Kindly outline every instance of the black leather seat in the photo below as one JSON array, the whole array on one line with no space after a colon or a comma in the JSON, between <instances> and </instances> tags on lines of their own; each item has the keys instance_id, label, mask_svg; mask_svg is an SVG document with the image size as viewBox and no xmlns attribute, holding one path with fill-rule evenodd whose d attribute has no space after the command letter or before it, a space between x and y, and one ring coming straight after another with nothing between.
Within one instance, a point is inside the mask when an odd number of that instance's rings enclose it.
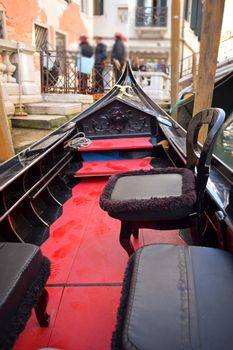
<instances>
[{"instance_id":1,"label":"black leather seat","mask_svg":"<svg viewBox=\"0 0 233 350\"><path fill-rule=\"evenodd\" d=\"M233 339L232 325L233 321L233 255L218 249L190 246L179 246L162 244L160 245L148 245L138 250L130 259L126 273L123 288L121 302L118 313L118 321L112 340L112 349L116 350L125 349L152 350L156 349L169 350L228 350L232 349Z\"/></svg>"},{"instance_id":2,"label":"black leather seat","mask_svg":"<svg viewBox=\"0 0 233 350\"><path fill-rule=\"evenodd\" d=\"M40 326L47 327L49 323L49 317L45 311L48 298L47 292L44 287L50 273L50 263L48 259L42 255L41 251L38 247L31 244L15 243L0 243L0 264L1 268L0 281L0 350L11 349L18 335L24 328L27 321L30 316L33 307L35 307L36 315Z\"/></svg>"},{"instance_id":3,"label":"black leather seat","mask_svg":"<svg viewBox=\"0 0 233 350\"><path fill-rule=\"evenodd\" d=\"M131 234L138 238L138 228L172 229L192 227L192 241L196 244L200 243L202 228L203 202L204 194L209 174L209 169L215 141L222 124L223 124L225 115L224 111L220 109L210 108L200 112L191 119L187 132L187 168L168 168L148 170L130 171L116 174L111 177L101 195L100 202L101 208L107 211L110 216L121 220L120 243L130 256L134 251L130 238ZM201 151L198 142L198 135L200 128L206 124L209 128L207 137Z\"/></svg>"}]
</instances>

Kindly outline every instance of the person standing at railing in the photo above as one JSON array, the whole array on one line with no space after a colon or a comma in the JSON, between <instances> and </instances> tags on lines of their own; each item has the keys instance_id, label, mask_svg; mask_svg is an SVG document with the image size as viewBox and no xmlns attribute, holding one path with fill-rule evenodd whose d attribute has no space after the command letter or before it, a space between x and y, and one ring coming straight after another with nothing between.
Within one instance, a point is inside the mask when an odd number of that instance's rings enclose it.
<instances>
[{"instance_id":1,"label":"person standing at railing","mask_svg":"<svg viewBox=\"0 0 233 350\"><path fill-rule=\"evenodd\" d=\"M104 92L103 73L104 66L104 62L107 57L107 46L103 43L102 42L102 37L98 36L95 36L94 38L96 43L95 54L95 62L94 66L95 70L95 92Z\"/></svg>"},{"instance_id":2,"label":"person standing at railing","mask_svg":"<svg viewBox=\"0 0 233 350\"><path fill-rule=\"evenodd\" d=\"M121 75L122 69L124 65L126 56L126 53L125 46L122 39L122 34L117 32L116 34L115 32L115 42L112 49L111 56L111 63L113 64L114 68L116 82L118 81Z\"/></svg>"},{"instance_id":3,"label":"person standing at railing","mask_svg":"<svg viewBox=\"0 0 233 350\"><path fill-rule=\"evenodd\" d=\"M91 72L93 68L94 64L94 52L93 48L89 43L87 38L85 35L81 35L80 38L80 43L77 55L77 68L80 73L79 78L79 88L81 93L86 93L88 88L88 76Z\"/></svg>"}]
</instances>

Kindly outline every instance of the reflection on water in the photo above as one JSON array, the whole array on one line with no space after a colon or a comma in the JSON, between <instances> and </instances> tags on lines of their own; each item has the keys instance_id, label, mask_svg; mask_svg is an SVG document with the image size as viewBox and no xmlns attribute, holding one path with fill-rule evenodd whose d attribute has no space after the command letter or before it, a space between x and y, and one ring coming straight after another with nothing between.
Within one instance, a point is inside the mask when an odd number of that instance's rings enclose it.
<instances>
[{"instance_id":1,"label":"reflection on water","mask_svg":"<svg viewBox=\"0 0 233 350\"><path fill-rule=\"evenodd\" d=\"M218 157L227 165L233 170L233 113L231 113L227 120L224 124L222 128L222 130L219 136L218 137L214 151L214 154Z\"/></svg>"}]
</instances>

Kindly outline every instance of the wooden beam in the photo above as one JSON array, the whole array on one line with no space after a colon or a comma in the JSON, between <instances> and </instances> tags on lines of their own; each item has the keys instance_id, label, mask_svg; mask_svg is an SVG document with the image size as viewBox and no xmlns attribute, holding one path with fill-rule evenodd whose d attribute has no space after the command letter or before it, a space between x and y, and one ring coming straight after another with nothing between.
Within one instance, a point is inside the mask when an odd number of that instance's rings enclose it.
<instances>
[{"instance_id":1,"label":"wooden beam","mask_svg":"<svg viewBox=\"0 0 233 350\"><path fill-rule=\"evenodd\" d=\"M218 51L220 39L225 0L205 0L203 7L203 15L201 36L200 49L200 58L199 63L198 76L196 84L196 91L194 105L193 115L194 115L203 109L211 107L214 87L217 62ZM199 136L199 140L202 144L206 137L207 131L204 127L200 132Z\"/></svg>"},{"instance_id":2,"label":"wooden beam","mask_svg":"<svg viewBox=\"0 0 233 350\"><path fill-rule=\"evenodd\" d=\"M172 8L171 29L171 106L173 106L178 99L179 89L179 74L180 52L180 0L172 0ZM176 110L172 113L172 117L176 120L177 120L177 109L174 109Z\"/></svg>"},{"instance_id":3,"label":"wooden beam","mask_svg":"<svg viewBox=\"0 0 233 350\"><path fill-rule=\"evenodd\" d=\"M3 91L1 83L0 84L0 162L2 162L10 158L14 155L14 150L11 135L9 124L5 108L5 102L3 96Z\"/></svg>"}]
</instances>

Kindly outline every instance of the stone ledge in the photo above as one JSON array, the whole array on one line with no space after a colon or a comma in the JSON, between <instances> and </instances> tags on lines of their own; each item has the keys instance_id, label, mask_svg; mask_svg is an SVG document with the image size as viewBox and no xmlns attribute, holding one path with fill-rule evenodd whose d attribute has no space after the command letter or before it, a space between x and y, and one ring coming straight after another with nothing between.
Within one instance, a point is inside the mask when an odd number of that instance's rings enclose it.
<instances>
[{"instance_id":1,"label":"stone ledge","mask_svg":"<svg viewBox=\"0 0 233 350\"><path fill-rule=\"evenodd\" d=\"M17 128L24 128L39 129L48 130L59 127L60 126L66 122L67 120L66 116L56 115L29 115L27 116L15 116L11 118L12 126L12 127Z\"/></svg>"},{"instance_id":2,"label":"stone ledge","mask_svg":"<svg viewBox=\"0 0 233 350\"><path fill-rule=\"evenodd\" d=\"M93 97L92 95L76 94L45 94L43 95L45 103L46 102L61 102L78 103L93 103Z\"/></svg>"},{"instance_id":3,"label":"stone ledge","mask_svg":"<svg viewBox=\"0 0 233 350\"><path fill-rule=\"evenodd\" d=\"M82 111L86 110L91 104L87 103L82 103Z\"/></svg>"},{"instance_id":4,"label":"stone ledge","mask_svg":"<svg viewBox=\"0 0 233 350\"><path fill-rule=\"evenodd\" d=\"M17 83L2 83L2 86L5 88L8 95L9 96L13 96L11 95L15 96L19 95L19 84ZM21 94L22 92L22 87L21 89Z\"/></svg>"},{"instance_id":5,"label":"stone ledge","mask_svg":"<svg viewBox=\"0 0 233 350\"><path fill-rule=\"evenodd\" d=\"M0 52L5 51L17 51L17 42L12 40L2 39L0 39ZM31 54L35 52L35 47L32 46L24 43L20 42L20 52L26 52L31 53Z\"/></svg>"},{"instance_id":6,"label":"stone ledge","mask_svg":"<svg viewBox=\"0 0 233 350\"><path fill-rule=\"evenodd\" d=\"M23 95L40 95L40 87L34 82L22 82L22 91Z\"/></svg>"},{"instance_id":7,"label":"stone ledge","mask_svg":"<svg viewBox=\"0 0 233 350\"><path fill-rule=\"evenodd\" d=\"M36 130L32 129L16 128L12 128L12 135L13 143L15 151L16 154L20 152L28 147L51 132L51 130Z\"/></svg>"},{"instance_id":8,"label":"stone ledge","mask_svg":"<svg viewBox=\"0 0 233 350\"><path fill-rule=\"evenodd\" d=\"M6 101L4 102L5 106L5 109L8 116L14 115L15 111L14 103L13 105L10 101Z\"/></svg>"},{"instance_id":9,"label":"stone ledge","mask_svg":"<svg viewBox=\"0 0 233 350\"><path fill-rule=\"evenodd\" d=\"M42 95L22 95L21 98L21 102L22 104L29 103L35 103L43 101ZM19 96L9 96L9 100L13 103L15 104L19 104Z\"/></svg>"},{"instance_id":10,"label":"stone ledge","mask_svg":"<svg viewBox=\"0 0 233 350\"><path fill-rule=\"evenodd\" d=\"M68 103L42 102L40 103L34 103L25 105L25 110L28 114L37 115L43 115L47 114L52 115L69 115L77 113L77 114L81 112L81 103Z\"/></svg>"}]
</instances>

